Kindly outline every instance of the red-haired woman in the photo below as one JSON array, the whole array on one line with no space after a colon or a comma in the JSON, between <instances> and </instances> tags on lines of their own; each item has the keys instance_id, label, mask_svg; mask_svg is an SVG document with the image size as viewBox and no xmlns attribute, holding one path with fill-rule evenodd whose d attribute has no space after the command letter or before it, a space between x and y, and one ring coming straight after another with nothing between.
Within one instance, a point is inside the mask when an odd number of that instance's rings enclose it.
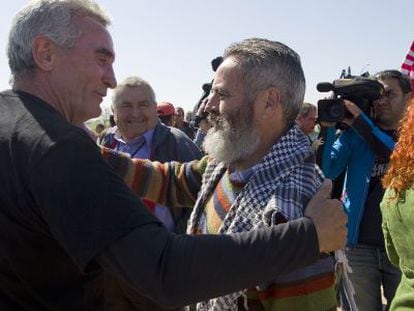
<instances>
[{"instance_id":1,"label":"red-haired woman","mask_svg":"<svg viewBox=\"0 0 414 311\"><path fill-rule=\"evenodd\" d=\"M402 278L392 302L390 310L414 310L414 98L410 103L401 124L399 140L391 157L389 168L387 173L383 180L383 184L387 189L381 204L381 208L383 220L383 229L387 253L390 260L393 264L399 266L402 272Z\"/></svg>"}]
</instances>

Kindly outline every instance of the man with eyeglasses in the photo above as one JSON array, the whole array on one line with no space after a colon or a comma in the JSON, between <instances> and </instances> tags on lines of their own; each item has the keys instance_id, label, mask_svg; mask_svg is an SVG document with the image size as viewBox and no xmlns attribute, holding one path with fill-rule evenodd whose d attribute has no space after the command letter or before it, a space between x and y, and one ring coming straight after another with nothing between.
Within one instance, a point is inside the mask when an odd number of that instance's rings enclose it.
<instances>
[{"instance_id":1,"label":"man with eyeglasses","mask_svg":"<svg viewBox=\"0 0 414 311\"><path fill-rule=\"evenodd\" d=\"M373 112L371 116L366 115L353 103L345 100L345 106L354 118L346 121L350 126L334 141L335 136L328 133L336 131L334 127L328 128L323 156L324 172L327 177L334 179L346 169L346 180L343 191L342 198L348 217L348 229L347 256L353 271L350 278L355 288L355 302L360 310L382 310L381 287L382 285L388 309L400 280L400 271L390 263L385 252L383 235L381 229L381 215L379 205L384 193L381 183L382 178L387 168L389 157L395 144L399 122L403 115L408 101L411 96L411 85L409 79L396 70L386 70L378 73L374 76L383 86L385 91L382 97L373 103L372 108ZM347 302L343 301L343 309L347 310ZM321 126L329 126L327 123Z\"/></svg>"}]
</instances>

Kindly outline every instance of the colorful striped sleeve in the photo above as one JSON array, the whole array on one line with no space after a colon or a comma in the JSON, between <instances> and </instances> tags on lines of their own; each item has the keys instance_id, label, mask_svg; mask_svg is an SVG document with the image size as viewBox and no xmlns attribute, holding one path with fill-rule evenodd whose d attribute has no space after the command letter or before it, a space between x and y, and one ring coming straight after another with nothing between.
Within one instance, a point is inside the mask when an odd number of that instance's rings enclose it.
<instances>
[{"instance_id":1,"label":"colorful striped sleeve","mask_svg":"<svg viewBox=\"0 0 414 311\"><path fill-rule=\"evenodd\" d=\"M127 155L115 151L101 146L101 152L104 158L123 179L135 194L141 197L166 206L183 207L193 206L197 197L197 194L201 186L201 179L206 167L208 160L207 156L201 159L186 163L172 162L163 163L141 159L132 159Z\"/></svg>"}]
</instances>

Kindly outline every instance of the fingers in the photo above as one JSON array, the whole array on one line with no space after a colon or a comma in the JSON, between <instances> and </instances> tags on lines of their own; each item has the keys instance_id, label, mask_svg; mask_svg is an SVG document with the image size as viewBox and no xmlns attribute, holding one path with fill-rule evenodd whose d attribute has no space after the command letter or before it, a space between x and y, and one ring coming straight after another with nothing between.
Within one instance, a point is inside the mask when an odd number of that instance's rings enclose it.
<instances>
[{"instance_id":1,"label":"fingers","mask_svg":"<svg viewBox=\"0 0 414 311\"><path fill-rule=\"evenodd\" d=\"M329 179L324 179L324 180L321 186L318 191L312 198L309 202L306 209L305 210L305 215L312 218L316 214L320 213L320 208L329 205L332 188L332 181Z\"/></svg>"},{"instance_id":2,"label":"fingers","mask_svg":"<svg viewBox=\"0 0 414 311\"><path fill-rule=\"evenodd\" d=\"M358 117L361 112L361 110L357 105L352 102L348 100L344 100L344 104L349 112L356 118L357 117Z\"/></svg>"},{"instance_id":3,"label":"fingers","mask_svg":"<svg viewBox=\"0 0 414 311\"><path fill-rule=\"evenodd\" d=\"M314 197L314 198L319 199L326 199L330 198L332 190L332 181L329 179L324 179L324 180L320 188Z\"/></svg>"},{"instance_id":4,"label":"fingers","mask_svg":"<svg viewBox=\"0 0 414 311\"><path fill-rule=\"evenodd\" d=\"M319 190L309 203L305 211L305 215L313 220L318 236L319 246L321 252L328 252L343 248L346 242L347 230L346 225L347 221L347 217L343 209L342 203L336 199L330 199L332 187L332 181L326 178Z\"/></svg>"},{"instance_id":5,"label":"fingers","mask_svg":"<svg viewBox=\"0 0 414 311\"><path fill-rule=\"evenodd\" d=\"M322 242L320 246L321 251L326 252L332 251L344 248L346 243L347 233L347 217L343 209L342 204L339 200L333 200L333 199L329 201L331 203L327 210L325 223L321 222L317 225L321 225L324 227L319 229L321 234L320 238L320 242Z\"/></svg>"},{"instance_id":6,"label":"fingers","mask_svg":"<svg viewBox=\"0 0 414 311\"><path fill-rule=\"evenodd\" d=\"M344 248L346 244L347 238L347 226L346 228L347 221L347 217L341 206L338 215L336 222L336 226L335 230L333 234L336 239L337 240L333 240L333 242L331 246L330 245L331 250L335 250Z\"/></svg>"}]
</instances>

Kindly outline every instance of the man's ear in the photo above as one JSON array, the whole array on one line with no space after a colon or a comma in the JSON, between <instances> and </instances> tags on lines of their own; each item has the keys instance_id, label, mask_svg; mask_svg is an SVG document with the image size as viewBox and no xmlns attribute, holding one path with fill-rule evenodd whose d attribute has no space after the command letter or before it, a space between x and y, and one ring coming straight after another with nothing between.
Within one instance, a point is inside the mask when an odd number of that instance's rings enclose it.
<instances>
[{"instance_id":1,"label":"man's ear","mask_svg":"<svg viewBox=\"0 0 414 311\"><path fill-rule=\"evenodd\" d=\"M280 102L281 98L279 90L275 87L270 87L266 90L265 95L265 101L266 99L265 109L275 110L279 108L280 108Z\"/></svg>"},{"instance_id":2,"label":"man's ear","mask_svg":"<svg viewBox=\"0 0 414 311\"><path fill-rule=\"evenodd\" d=\"M266 120L273 119L276 115L280 113L280 107L281 109L280 100L280 93L276 87L270 87L266 89L259 92L255 100L256 112L259 118Z\"/></svg>"},{"instance_id":3,"label":"man's ear","mask_svg":"<svg viewBox=\"0 0 414 311\"><path fill-rule=\"evenodd\" d=\"M57 48L56 44L49 38L45 36L37 36L33 41L32 49L32 53L34 61L38 68L44 71L50 71L54 68L56 60Z\"/></svg>"}]
</instances>

